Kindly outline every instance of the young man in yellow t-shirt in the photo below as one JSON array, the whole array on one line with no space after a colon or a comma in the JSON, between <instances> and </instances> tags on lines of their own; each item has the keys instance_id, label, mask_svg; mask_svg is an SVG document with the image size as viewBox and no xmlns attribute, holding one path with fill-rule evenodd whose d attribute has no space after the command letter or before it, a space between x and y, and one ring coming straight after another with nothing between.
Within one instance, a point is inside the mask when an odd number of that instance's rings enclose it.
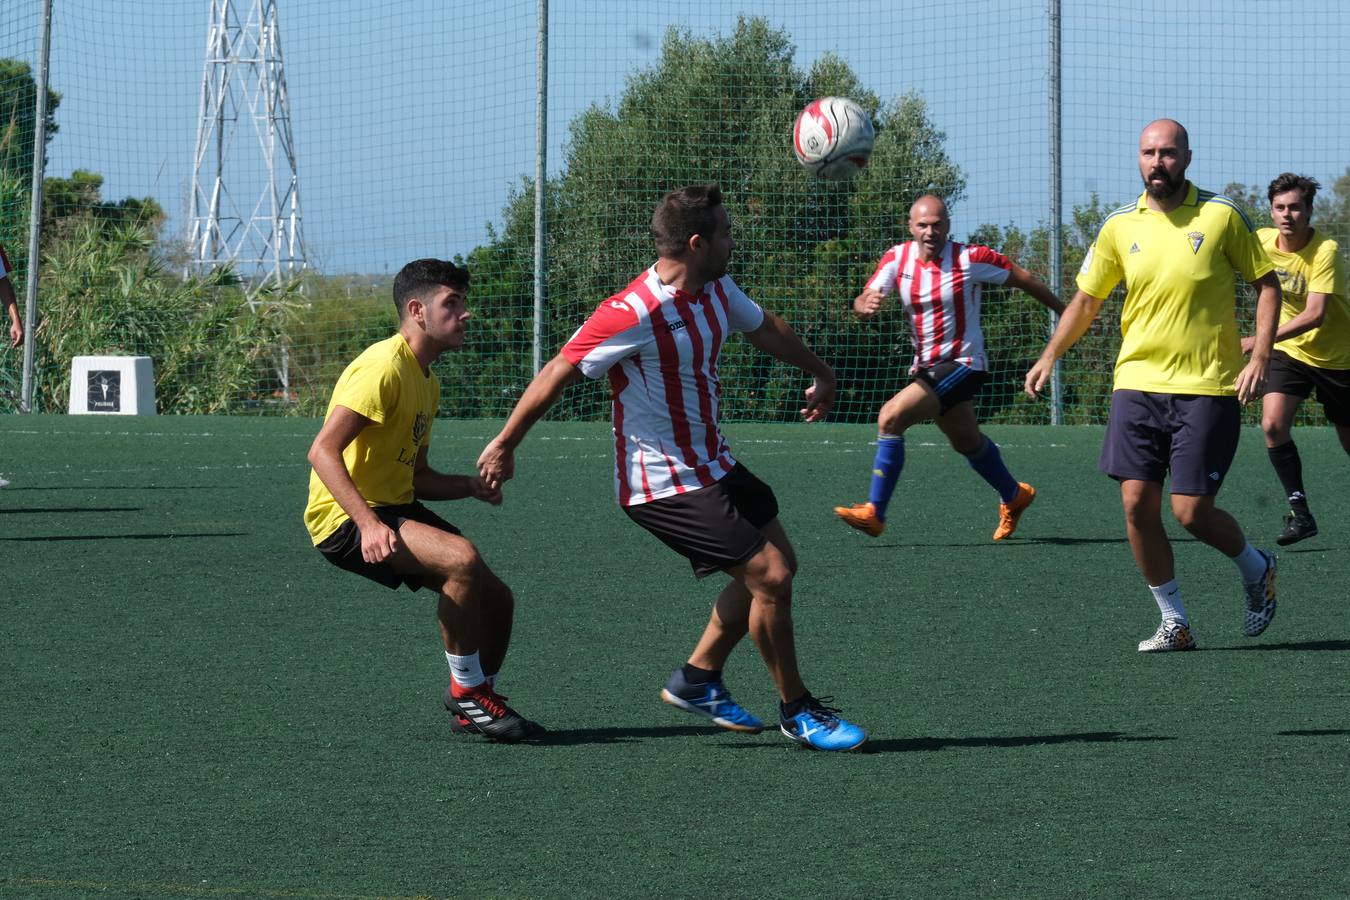
<instances>
[{"instance_id":1,"label":"young man in yellow t-shirt","mask_svg":"<svg viewBox=\"0 0 1350 900\"><path fill-rule=\"evenodd\" d=\"M1337 243L1317 231L1311 225L1313 202L1319 185L1314 179L1284 172L1267 187L1274 227L1262 229L1257 234L1280 279L1283 299L1263 404L1262 425L1269 457L1286 493L1291 510L1275 543L1286 546L1316 535L1318 527L1311 513L1304 488L1301 458L1290 433L1299 407L1315 388L1328 420L1334 425L1342 447L1350 454L1350 306L1347 302L1346 278ZM1255 338L1243 338L1243 351L1250 350Z\"/></svg>"},{"instance_id":2,"label":"young man in yellow t-shirt","mask_svg":"<svg viewBox=\"0 0 1350 900\"><path fill-rule=\"evenodd\" d=\"M1104 300L1122 280L1129 286L1121 314L1122 342L1115 369L1111 407L1099 468L1119 482L1128 536L1134 558L1158 606L1162 621L1154 634L1137 645L1140 652L1187 650L1196 647L1177 582L1172 551L1161 518L1163 483L1170 478L1171 510L1188 533L1234 560L1244 585L1243 633L1261 635L1275 615L1275 556L1250 545L1237 522L1214 502L1234 456L1240 432L1240 404L1259 396L1265 381L1280 300L1279 285L1247 219L1229 199L1196 188L1184 176L1191 159L1187 131L1174 120L1160 119L1144 127L1137 156L1145 190L1136 203L1115 211L1105 220L1078 277L1078 290L1040 358L1026 375L1025 390L1034 398L1051 377L1055 361L1086 332ZM1257 326L1250 361L1244 366L1235 313L1235 271L1258 289Z\"/></svg>"},{"instance_id":3,"label":"young man in yellow t-shirt","mask_svg":"<svg viewBox=\"0 0 1350 900\"><path fill-rule=\"evenodd\" d=\"M493 504L501 503L501 490L487 487L479 476L443 474L428 465L429 432L437 410L440 387L429 367L441 354L461 347L470 315L465 305L469 272L443 260L425 259L409 263L395 277L392 294L399 314L399 333L370 347L346 368L333 391L325 421L308 454L312 469L304 520L315 547L332 563L389 587L430 588L438 593L437 617L452 680L443 697L457 733L480 733L495 741L512 742L537 735L543 730L508 707L494 687L511 635L514 597L461 532L418 501L472 498Z\"/></svg>"}]
</instances>

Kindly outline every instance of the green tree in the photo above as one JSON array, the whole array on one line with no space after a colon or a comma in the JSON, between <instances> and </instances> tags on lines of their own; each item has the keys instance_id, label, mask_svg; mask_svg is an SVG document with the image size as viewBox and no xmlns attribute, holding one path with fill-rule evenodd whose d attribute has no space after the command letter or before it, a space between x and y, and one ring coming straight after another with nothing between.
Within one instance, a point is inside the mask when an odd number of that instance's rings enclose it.
<instances>
[{"instance_id":1,"label":"green tree","mask_svg":"<svg viewBox=\"0 0 1350 900\"><path fill-rule=\"evenodd\" d=\"M921 98L911 95L881 101L840 58L826 54L805 71L796 64L789 37L760 18L741 18L730 35L702 38L674 28L667 32L658 63L634 75L613 109L594 105L573 120L561 174L546 186L549 221L547 346L557 349L598 302L621 287L655 260L647 223L662 194L686 184L718 182L723 188L738 247L731 263L734 278L755 300L784 316L840 372L841 392L836 411L841 418L870 419L880 398L894 389L902 348L893 323L860 325L850 314L850 302L891 240L914 198L928 190L959 200L965 184ZM797 165L790 148L790 125L806 102L823 95L851 96L871 115L879 135L869 166L851 182L831 183L812 179ZM721 358L722 410L726 418L795 420L805 382L799 374L734 340ZM534 185L526 180L512 195L504 212L505 230L474 258L501 262L493 271L506 295L528 304ZM591 418L607 412L606 396L599 386L569 392L557 414ZM513 311L529 321L523 305Z\"/></svg>"},{"instance_id":2,"label":"green tree","mask_svg":"<svg viewBox=\"0 0 1350 900\"><path fill-rule=\"evenodd\" d=\"M37 84L28 63L13 58L0 58L0 170L26 174L31 173L35 138ZM45 139L48 144L58 131L54 115L61 101L61 95L48 88Z\"/></svg>"},{"instance_id":3,"label":"green tree","mask_svg":"<svg viewBox=\"0 0 1350 900\"><path fill-rule=\"evenodd\" d=\"M159 203L152 198L127 198L114 202L104 202L101 193L104 180L102 175L85 169L76 169L70 178L48 177L44 179L43 196L43 233L58 234L60 229L74 220L90 217L105 227L112 228L134 224L147 226L157 234L167 217Z\"/></svg>"}]
</instances>

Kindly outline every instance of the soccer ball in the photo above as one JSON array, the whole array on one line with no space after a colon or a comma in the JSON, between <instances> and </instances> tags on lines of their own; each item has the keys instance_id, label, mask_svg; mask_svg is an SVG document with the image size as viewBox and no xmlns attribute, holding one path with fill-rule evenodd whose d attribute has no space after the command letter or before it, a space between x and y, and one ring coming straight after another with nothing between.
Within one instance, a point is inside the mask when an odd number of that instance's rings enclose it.
<instances>
[{"instance_id":1,"label":"soccer ball","mask_svg":"<svg viewBox=\"0 0 1350 900\"><path fill-rule=\"evenodd\" d=\"M861 107L850 99L830 96L818 99L807 105L798 116L793 127L793 148L797 159L809 172L823 179L841 180L853 177L866 164L874 146L875 132L871 120Z\"/></svg>"}]
</instances>

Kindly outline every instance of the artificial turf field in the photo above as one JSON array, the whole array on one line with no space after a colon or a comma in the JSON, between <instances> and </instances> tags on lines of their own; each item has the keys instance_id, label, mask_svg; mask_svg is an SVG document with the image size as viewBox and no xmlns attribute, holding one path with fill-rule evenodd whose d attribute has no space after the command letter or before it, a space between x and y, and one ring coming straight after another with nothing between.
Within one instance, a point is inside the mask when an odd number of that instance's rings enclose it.
<instances>
[{"instance_id":1,"label":"artificial turf field","mask_svg":"<svg viewBox=\"0 0 1350 900\"><path fill-rule=\"evenodd\" d=\"M0 594L0 897L39 897L871 896L1320 897L1350 896L1350 510L1350 466L1328 428L1297 430L1320 536L1280 552L1280 613L1264 637L1243 638L1236 568L1167 520L1200 653L1140 656L1134 645L1156 627L1157 612L1128 553L1115 485L1095 470L1100 428L990 427L1014 473L1041 491L1012 541L992 544L996 497L930 426L910 431L908 460L887 533L873 541L835 522L830 506L865 497L873 431L869 426L727 426L736 455L775 488L801 563L794 607L805 680L870 731L870 752L844 755L803 751L773 730L754 737L722 732L658 701L660 685L693 645L721 580L693 581L686 565L613 507L607 425L542 423L524 444L502 508L465 501L435 507L463 528L517 594L516 635L500 687L521 711L553 729L547 743L503 746L451 734L439 698L447 677L429 593L391 592L325 564L300 525L315 420L239 418L0 417ZM1248 428L1220 501L1262 546L1271 546L1284 507L1258 433ZM435 467L468 472L497 422L439 421L431 450ZM740 702L769 720L776 695L750 644L733 655L726 679Z\"/></svg>"}]
</instances>

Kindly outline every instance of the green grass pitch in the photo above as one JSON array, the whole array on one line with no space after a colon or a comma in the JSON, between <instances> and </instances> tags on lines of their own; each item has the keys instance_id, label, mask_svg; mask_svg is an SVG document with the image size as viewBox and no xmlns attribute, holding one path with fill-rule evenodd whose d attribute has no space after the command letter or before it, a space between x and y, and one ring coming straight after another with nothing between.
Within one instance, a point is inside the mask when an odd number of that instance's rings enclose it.
<instances>
[{"instance_id":1,"label":"green grass pitch","mask_svg":"<svg viewBox=\"0 0 1350 900\"><path fill-rule=\"evenodd\" d=\"M1133 647L1156 626L1156 610L1129 556L1115 485L1095 470L1100 428L990 427L1014 473L1041 491L1011 542L991 544L997 498L930 427L911 430L906 468L884 537L872 541L833 520L831 505L864 499L872 451L870 427L729 425L735 453L775 488L801 563L794 606L806 682L870 730L871 753L834 755L802 751L773 730L754 737L721 732L658 702L660 684L691 648L721 580L695 581L683 563L613 507L607 425L541 424L524 444L502 508L465 501L435 507L463 528L518 595L516 635L501 687L517 707L554 730L542 746L499 746L450 735L439 699L446 676L428 593L391 592L329 566L309 547L301 522L313 419L0 417L0 531L0 897L497 897L728 896L1325 897L1350 895L1350 620L1347 616L1350 466L1328 428L1297 431L1321 536L1280 552L1280 614L1263 638L1243 638L1236 568L1168 522L1200 652L1141 657ZM1270 546L1284 508L1257 431L1248 429L1221 500L1260 545ZM496 422L438 421L431 452L437 468L468 472ZM752 645L733 655L726 677L738 700L770 718L775 694Z\"/></svg>"}]
</instances>

